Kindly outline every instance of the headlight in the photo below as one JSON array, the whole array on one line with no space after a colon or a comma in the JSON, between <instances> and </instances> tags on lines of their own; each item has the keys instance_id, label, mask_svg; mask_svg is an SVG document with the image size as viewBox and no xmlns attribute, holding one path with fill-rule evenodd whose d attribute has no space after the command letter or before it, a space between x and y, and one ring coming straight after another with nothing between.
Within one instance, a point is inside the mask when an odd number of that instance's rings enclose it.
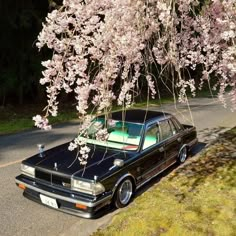
<instances>
[{"instance_id":1,"label":"headlight","mask_svg":"<svg viewBox=\"0 0 236 236\"><path fill-rule=\"evenodd\" d=\"M35 168L24 164L21 164L21 170L22 174L26 175L30 177L33 177L34 179L35 175Z\"/></svg>"},{"instance_id":2,"label":"headlight","mask_svg":"<svg viewBox=\"0 0 236 236\"><path fill-rule=\"evenodd\" d=\"M104 192L105 190L104 186L102 184L98 183L92 183L79 180L71 179L71 189L77 191L94 195L97 195Z\"/></svg>"}]
</instances>

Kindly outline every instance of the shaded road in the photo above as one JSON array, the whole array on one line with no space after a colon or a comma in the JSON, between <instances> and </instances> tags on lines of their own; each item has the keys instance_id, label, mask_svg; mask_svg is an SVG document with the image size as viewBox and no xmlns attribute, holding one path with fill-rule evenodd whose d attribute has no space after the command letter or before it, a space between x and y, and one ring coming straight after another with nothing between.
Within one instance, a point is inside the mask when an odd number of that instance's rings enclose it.
<instances>
[{"instance_id":1,"label":"shaded road","mask_svg":"<svg viewBox=\"0 0 236 236\"><path fill-rule=\"evenodd\" d=\"M22 195L21 190L16 187L14 181L14 177L20 173L20 161L24 158L37 153L36 143L45 143L47 149L70 140L76 135L77 123L71 123L56 127L52 130L47 132L38 130L34 130L17 134L4 136L0 136L0 219L0 235L3 236L22 235L20 236L28 235L32 236L37 235L51 236L58 235L72 235L84 236L88 235L102 225L109 221L112 215L116 214L118 210L112 212L96 220L89 220L76 217L47 208L26 199ZM229 109L224 109L220 103L212 99L192 99L190 105L193 119L199 134L199 141L202 143L207 143L214 139L221 132L236 125L236 113L232 113ZM175 113L178 118L184 123L191 124L191 115L186 105L178 105L177 109L172 105L164 105L160 110ZM198 145L199 149L203 146ZM151 108L157 109L155 106Z\"/></svg>"}]
</instances>

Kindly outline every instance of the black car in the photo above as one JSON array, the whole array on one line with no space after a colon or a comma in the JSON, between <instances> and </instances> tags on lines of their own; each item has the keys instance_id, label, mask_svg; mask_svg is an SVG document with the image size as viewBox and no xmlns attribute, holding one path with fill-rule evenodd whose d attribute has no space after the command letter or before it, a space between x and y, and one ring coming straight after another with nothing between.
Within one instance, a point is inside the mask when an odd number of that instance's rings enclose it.
<instances>
[{"instance_id":1,"label":"black car","mask_svg":"<svg viewBox=\"0 0 236 236\"><path fill-rule=\"evenodd\" d=\"M195 127L188 125L182 125L175 117L170 114L161 112L141 110L128 110L125 112L119 111L111 114L108 126L109 138L104 141L100 141L94 138L94 134L85 139L90 149L88 161L86 166L81 165L77 157L77 150L73 151L68 150L69 142L33 156L23 161L21 165L21 175L16 177L16 183L20 188L24 190L24 196L41 204L72 214L88 218L94 217L103 207L113 202L116 207L120 208L128 205L134 192L152 178L176 162L183 163L186 159L190 150L197 141L197 135ZM101 128L105 122L105 116L100 116L95 119L93 123L89 128L91 134L96 130L93 126L99 124Z\"/></svg>"}]
</instances>

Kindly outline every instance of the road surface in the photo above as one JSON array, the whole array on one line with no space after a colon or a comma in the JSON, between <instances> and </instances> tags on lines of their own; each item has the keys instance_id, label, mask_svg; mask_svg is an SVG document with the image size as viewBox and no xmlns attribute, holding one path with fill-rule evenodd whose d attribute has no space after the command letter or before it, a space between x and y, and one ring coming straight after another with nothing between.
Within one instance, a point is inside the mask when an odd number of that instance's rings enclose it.
<instances>
[{"instance_id":1,"label":"road surface","mask_svg":"<svg viewBox=\"0 0 236 236\"><path fill-rule=\"evenodd\" d=\"M37 153L37 149L36 144L41 143L46 144L46 148L52 147L70 140L75 136L78 125L75 121L71 123L57 126L52 130L47 132L35 129L27 132L4 136L0 136L0 228L0 236L28 236L26 235L34 236L63 236L67 235L74 236L87 236L103 225L109 222L112 216L121 210L113 211L96 220L83 219L53 210L33 202L27 199L22 196L22 191L16 187L14 179L20 172L20 163L22 159ZM199 135L199 141L202 143L208 143L216 137L219 133L236 125L236 113L232 113L229 109L225 109L217 100L210 98L202 99L191 99L189 106L183 105L178 105L177 108L172 104L162 106L158 108L154 106L151 108L174 113L183 123L190 124L194 124L197 128Z\"/></svg>"}]
</instances>

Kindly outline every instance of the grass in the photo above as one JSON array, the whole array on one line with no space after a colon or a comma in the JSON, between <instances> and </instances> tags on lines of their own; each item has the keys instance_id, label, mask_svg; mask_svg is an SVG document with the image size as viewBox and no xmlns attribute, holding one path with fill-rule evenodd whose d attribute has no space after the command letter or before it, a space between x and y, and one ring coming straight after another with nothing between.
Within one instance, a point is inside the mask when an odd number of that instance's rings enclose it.
<instances>
[{"instance_id":1,"label":"grass","mask_svg":"<svg viewBox=\"0 0 236 236\"><path fill-rule=\"evenodd\" d=\"M36 115L37 114L43 114L41 105L26 105L28 106L15 107L7 106L9 107L0 108L0 135L3 134L9 134L33 128L34 127L34 123L32 119L32 117ZM75 109L63 107L57 117L50 117L49 120L51 124L54 124L69 121L75 119L76 119L76 113Z\"/></svg>"},{"instance_id":2,"label":"grass","mask_svg":"<svg viewBox=\"0 0 236 236\"><path fill-rule=\"evenodd\" d=\"M125 235L134 236L164 235L175 236L199 236L203 235L218 236L231 236L236 235L236 183L235 179L236 173L236 157L232 157L236 154L236 127L219 138L219 140L214 144L206 149L200 156L189 159L187 163L169 174L163 178L151 188L136 198L129 206L113 217L112 221L108 227L94 233L93 236L121 236Z\"/></svg>"},{"instance_id":3,"label":"grass","mask_svg":"<svg viewBox=\"0 0 236 236\"><path fill-rule=\"evenodd\" d=\"M211 91L208 89L204 89L202 90L197 90L196 92L196 96L197 98L206 97L206 98L217 97L218 93L218 91L211 90Z\"/></svg>"}]
</instances>

